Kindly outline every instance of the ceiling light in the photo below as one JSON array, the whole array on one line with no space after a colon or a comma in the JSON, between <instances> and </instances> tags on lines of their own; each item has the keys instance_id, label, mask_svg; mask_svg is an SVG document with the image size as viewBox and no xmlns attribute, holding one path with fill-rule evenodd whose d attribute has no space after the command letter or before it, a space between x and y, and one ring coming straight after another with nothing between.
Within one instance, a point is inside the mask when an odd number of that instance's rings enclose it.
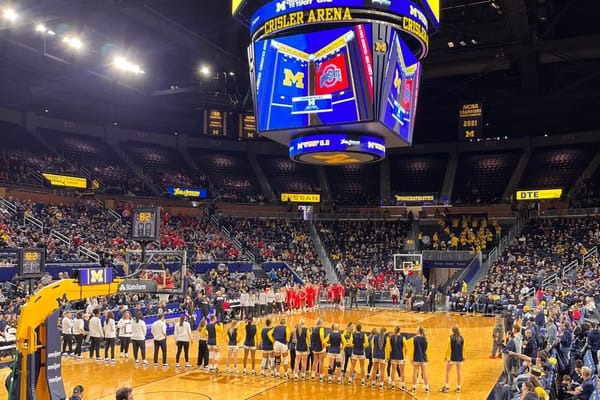
<instances>
[{"instance_id":1,"label":"ceiling light","mask_svg":"<svg viewBox=\"0 0 600 400\"><path fill-rule=\"evenodd\" d=\"M449 48L454 48L455 46L454 42L453 41L449 41L447 44Z\"/></svg>"},{"instance_id":2,"label":"ceiling light","mask_svg":"<svg viewBox=\"0 0 600 400\"><path fill-rule=\"evenodd\" d=\"M472 44L475 45L479 44L479 42L474 38L472 38L471 41Z\"/></svg>"},{"instance_id":3,"label":"ceiling light","mask_svg":"<svg viewBox=\"0 0 600 400\"><path fill-rule=\"evenodd\" d=\"M83 46L83 44L79 38L67 36L62 39L62 41L71 47L77 50L80 50Z\"/></svg>"},{"instance_id":4,"label":"ceiling light","mask_svg":"<svg viewBox=\"0 0 600 400\"><path fill-rule=\"evenodd\" d=\"M490 4L491 7L497 10L501 9L500 8L500 7L495 1L491 1Z\"/></svg>"},{"instance_id":5,"label":"ceiling light","mask_svg":"<svg viewBox=\"0 0 600 400\"><path fill-rule=\"evenodd\" d=\"M461 40L459 43L460 45L464 47L468 45L467 44L464 40Z\"/></svg>"},{"instance_id":6,"label":"ceiling light","mask_svg":"<svg viewBox=\"0 0 600 400\"><path fill-rule=\"evenodd\" d=\"M113 61L113 66L117 69L124 71L129 72L136 74L144 74L145 72L146 71L142 70L140 66L129 61L123 57L119 56L117 56Z\"/></svg>"},{"instance_id":7,"label":"ceiling light","mask_svg":"<svg viewBox=\"0 0 600 400\"><path fill-rule=\"evenodd\" d=\"M14 10L10 8L6 8L3 12L3 17L9 21L13 22L17 20L19 16Z\"/></svg>"},{"instance_id":8,"label":"ceiling light","mask_svg":"<svg viewBox=\"0 0 600 400\"><path fill-rule=\"evenodd\" d=\"M207 76L210 74L210 67L204 65L200 67L200 70L199 70L202 75Z\"/></svg>"}]
</instances>

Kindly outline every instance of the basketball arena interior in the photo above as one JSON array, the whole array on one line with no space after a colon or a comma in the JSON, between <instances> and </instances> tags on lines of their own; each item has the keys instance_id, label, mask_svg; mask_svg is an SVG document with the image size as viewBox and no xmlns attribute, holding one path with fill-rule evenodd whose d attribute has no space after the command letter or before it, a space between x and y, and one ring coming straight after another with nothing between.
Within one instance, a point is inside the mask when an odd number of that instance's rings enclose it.
<instances>
[{"instance_id":1,"label":"basketball arena interior","mask_svg":"<svg viewBox=\"0 0 600 400\"><path fill-rule=\"evenodd\" d=\"M526 400L599 399L600 317L600 5L591 0L0 0L0 378L0 395L12 400L117 399L401 399Z\"/></svg>"}]
</instances>

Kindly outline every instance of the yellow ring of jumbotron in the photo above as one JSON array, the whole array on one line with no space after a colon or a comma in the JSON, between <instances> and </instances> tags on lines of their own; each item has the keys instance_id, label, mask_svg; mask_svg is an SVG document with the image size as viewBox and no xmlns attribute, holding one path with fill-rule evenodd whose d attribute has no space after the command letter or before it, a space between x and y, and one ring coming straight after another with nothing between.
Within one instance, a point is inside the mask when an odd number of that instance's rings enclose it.
<instances>
[{"instance_id":1,"label":"yellow ring of jumbotron","mask_svg":"<svg viewBox=\"0 0 600 400\"><path fill-rule=\"evenodd\" d=\"M352 20L327 21L323 21L311 23L304 23L300 25L293 25L272 30L267 34L264 33L266 24L273 19L265 21L254 33L252 37L252 42L279 36L282 33L288 31L305 30L306 27L320 25L342 25L347 26L350 24L357 25L367 23L381 23L390 25L400 33L404 33L408 35L419 43L421 47L421 52L416 55L419 60L425 58L428 53L429 45L429 37L427 31L417 19L409 16L403 16L376 10L350 8L350 12L352 16ZM405 28L404 25L410 23L423 29L420 35ZM277 18L288 16L295 12L290 12L278 16ZM313 10L308 10L303 12L306 15Z\"/></svg>"}]
</instances>

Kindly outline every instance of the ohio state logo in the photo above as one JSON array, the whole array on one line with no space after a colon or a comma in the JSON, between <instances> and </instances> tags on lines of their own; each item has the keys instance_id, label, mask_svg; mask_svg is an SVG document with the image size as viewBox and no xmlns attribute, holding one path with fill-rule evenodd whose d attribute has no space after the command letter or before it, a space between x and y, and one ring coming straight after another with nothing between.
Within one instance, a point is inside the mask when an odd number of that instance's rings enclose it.
<instances>
[{"instance_id":1,"label":"ohio state logo","mask_svg":"<svg viewBox=\"0 0 600 400\"><path fill-rule=\"evenodd\" d=\"M334 86L338 83L342 82L342 73L341 69L334 64L328 64L323 70L323 72L320 78L320 88L330 88Z\"/></svg>"},{"instance_id":2,"label":"ohio state logo","mask_svg":"<svg viewBox=\"0 0 600 400\"><path fill-rule=\"evenodd\" d=\"M404 103L408 103L410 102L411 92L410 88L408 87L406 87L403 93L403 101Z\"/></svg>"}]
</instances>

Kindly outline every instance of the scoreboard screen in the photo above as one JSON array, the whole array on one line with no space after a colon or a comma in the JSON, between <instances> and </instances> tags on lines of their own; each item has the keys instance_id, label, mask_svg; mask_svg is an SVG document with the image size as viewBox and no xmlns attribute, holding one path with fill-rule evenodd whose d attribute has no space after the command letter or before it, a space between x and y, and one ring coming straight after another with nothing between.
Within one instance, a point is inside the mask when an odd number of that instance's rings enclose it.
<instances>
[{"instance_id":1,"label":"scoreboard screen","mask_svg":"<svg viewBox=\"0 0 600 400\"><path fill-rule=\"evenodd\" d=\"M153 207L151 208L136 208L132 210L132 232L131 236L132 240L147 241L155 241L159 240L160 226L160 208Z\"/></svg>"},{"instance_id":2,"label":"scoreboard screen","mask_svg":"<svg viewBox=\"0 0 600 400\"><path fill-rule=\"evenodd\" d=\"M227 132L226 113L222 111L216 110L204 110L204 134L211 136L226 136Z\"/></svg>"},{"instance_id":3,"label":"scoreboard screen","mask_svg":"<svg viewBox=\"0 0 600 400\"><path fill-rule=\"evenodd\" d=\"M18 255L18 272L21 277L37 277L42 276L45 272L45 250L40 248L24 248L26 249L21 249Z\"/></svg>"},{"instance_id":4,"label":"scoreboard screen","mask_svg":"<svg viewBox=\"0 0 600 400\"><path fill-rule=\"evenodd\" d=\"M411 143L413 134L418 94L418 83L420 79L421 65L405 43L395 31L392 36L391 44L392 48L390 49L386 68L386 76L384 92L385 97L384 101L381 120L384 125L398 135L404 140Z\"/></svg>"},{"instance_id":5,"label":"scoreboard screen","mask_svg":"<svg viewBox=\"0 0 600 400\"><path fill-rule=\"evenodd\" d=\"M243 113L245 114L240 114L239 125L239 137L245 139L254 139L259 137L256 130L256 119L254 114L249 114Z\"/></svg>"},{"instance_id":6,"label":"scoreboard screen","mask_svg":"<svg viewBox=\"0 0 600 400\"><path fill-rule=\"evenodd\" d=\"M254 48L255 67L256 102L259 132L368 121L373 120L373 66L371 25L363 24L256 41Z\"/></svg>"}]
</instances>

